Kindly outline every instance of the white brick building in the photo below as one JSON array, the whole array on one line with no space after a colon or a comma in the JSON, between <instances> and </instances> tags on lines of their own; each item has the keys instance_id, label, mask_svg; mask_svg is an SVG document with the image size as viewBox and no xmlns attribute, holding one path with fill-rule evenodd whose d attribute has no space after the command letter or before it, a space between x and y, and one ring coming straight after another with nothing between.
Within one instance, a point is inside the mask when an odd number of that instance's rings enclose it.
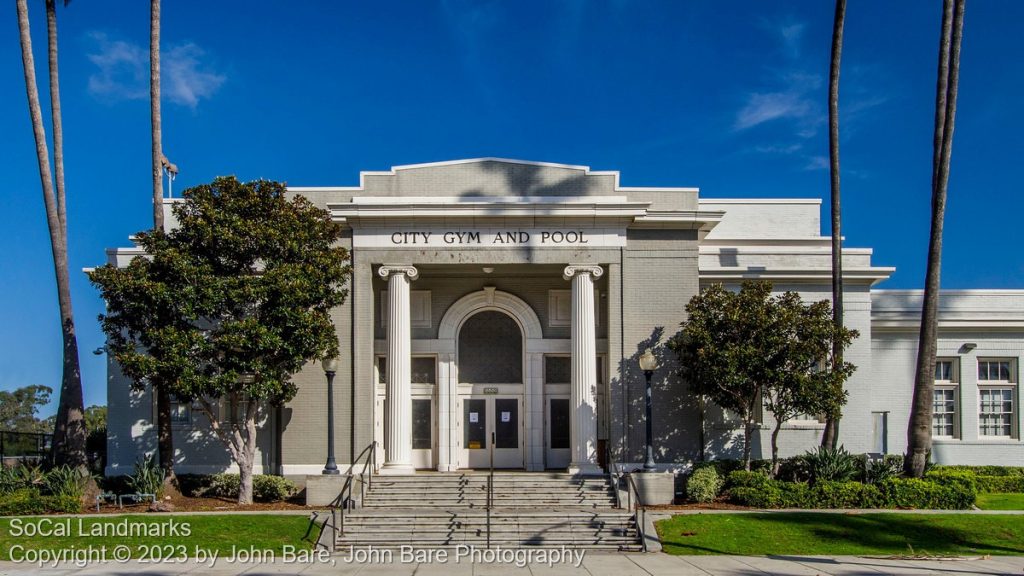
<instances>
[{"instance_id":1,"label":"white brick building","mask_svg":"<svg viewBox=\"0 0 1024 576\"><path fill-rule=\"evenodd\" d=\"M484 466L488 438L497 437L496 463L505 468L595 470L609 462L641 462L645 443L644 380L636 360L647 346L656 349L662 364L655 374L654 442L659 467L681 468L701 456L728 457L740 454L742 432L719 411L702 422L695 398L677 375L674 357L660 345L679 330L688 300L712 282L734 287L746 279L770 279L778 290L796 290L807 300L830 299L830 238L822 235L819 200L701 199L696 188L619 187L618 172L596 172L584 167L489 158L399 167L361 174L358 186L290 189L326 209L347 229L343 243L352 252L351 296L334 316L342 355L334 387L335 438L339 467L376 441L385 470L433 469L447 471ZM937 462L1024 464L1019 393L1019 360L1024 350L1024 291L946 291L941 300L935 455ZM840 441L852 452L903 453L912 389L921 292L875 290L895 269L873 265L871 249L844 248L845 324L861 333L845 356L859 368L847 384L849 397L840 428ZM267 411L259 439L258 473L319 474L326 454L326 384L320 366L311 364L295 377L299 395L283 407ZM131 391L115 365L109 366L109 474L125 473L140 452L155 449L152 395ZM227 454L187 404L175 406L178 472L210 472L230 468ZM823 426L816 419L787 423L780 438L783 457L817 446ZM755 457L768 457L771 422L766 414L754 448ZM110 249L108 261L121 265L138 255L137 248Z\"/></svg>"}]
</instances>

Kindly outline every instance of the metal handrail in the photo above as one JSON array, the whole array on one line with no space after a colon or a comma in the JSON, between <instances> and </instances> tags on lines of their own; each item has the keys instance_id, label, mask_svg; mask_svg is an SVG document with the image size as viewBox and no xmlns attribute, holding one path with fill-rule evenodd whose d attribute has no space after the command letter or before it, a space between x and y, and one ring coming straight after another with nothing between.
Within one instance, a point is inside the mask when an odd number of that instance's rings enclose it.
<instances>
[{"instance_id":1,"label":"metal handrail","mask_svg":"<svg viewBox=\"0 0 1024 576\"><path fill-rule=\"evenodd\" d=\"M490 446L490 467L487 485L486 510L486 546L489 550L491 546L491 511L493 507L494 497L493 491L494 485L494 460L495 438L495 433L492 431Z\"/></svg>"},{"instance_id":2,"label":"metal handrail","mask_svg":"<svg viewBox=\"0 0 1024 576\"><path fill-rule=\"evenodd\" d=\"M629 509L636 511L634 513L637 524L638 533L641 539L642 550L647 553L647 545L646 536L644 530L646 518L646 506L642 503L639 490L635 483L632 472L627 472L625 476L627 480L627 501Z\"/></svg>"},{"instance_id":3,"label":"metal handrail","mask_svg":"<svg viewBox=\"0 0 1024 576\"><path fill-rule=\"evenodd\" d=\"M352 498L353 482L358 481L360 485L360 501L364 501L366 489L372 489L373 474L377 472L377 442L373 440L354 460L347 471L345 482L340 492L329 505L330 513L321 530L331 529L344 534L345 512L351 506ZM352 473L358 464L365 456L365 460L361 471L357 474ZM317 520L315 514L307 531L307 535L312 528L312 524Z\"/></svg>"}]
</instances>

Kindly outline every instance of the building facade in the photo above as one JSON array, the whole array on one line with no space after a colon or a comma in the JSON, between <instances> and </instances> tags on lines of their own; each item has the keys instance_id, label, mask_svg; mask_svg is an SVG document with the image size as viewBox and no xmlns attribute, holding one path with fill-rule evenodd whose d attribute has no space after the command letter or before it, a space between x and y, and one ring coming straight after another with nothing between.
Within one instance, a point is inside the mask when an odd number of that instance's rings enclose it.
<instances>
[{"instance_id":1,"label":"building facade","mask_svg":"<svg viewBox=\"0 0 1024 576\"><path fill-rule=\"evenodd\" d=\"M645 442L644 377L637 358L650 347L660 362L653 376L655 457L661 467L681 470L697 459L735 457L742 452L742 432L737 421L722 410L701 405L678 375L676 359L662 344L679 330L688 300L713 282L736 288L745 279L771 279L777 291L795 290L807 301L831 298L829 237L821 235L819 200L701 199L696 188L620 187L618 173L593 171L586 167L495 159L478 159L396 167L386 172L363 172L356 187L289 188L329 211L343 227L353 267L348 300L332 313L342 353L334 384L335 446L341 468L375 442L382 473L487 468L492 438L496 467L537 471L551 469L597 472L609 462L642 463ZM935 459L940 462L997 463L1024 459L1019 404L1019 359L1024 351L1024 292L979 290L943 293L935 406ZM872 289L894 271L871 263L871 249L847 248L843 250L846 325L860 333L845 355L858 369L847 384L849 398L840 429L841 442L852 452L903 453L913 384L921 292ZM267 410L260 426L257 472L299 476L321 472L326 456L326 378L318 364L311 364L294 377L300 392L287 406ZM108 379L108 474L126 474L140 455L156 449L155 404L149 392L134 392L112 362ZM231 470L230 459L199 412L180 402L173 409L177 471L203 473ZM818 444L823 424L813 416L785 423L780 441L782 455L798 454ZM765 412L753 446L754 455L768 456L771 415ZM122 266L141 253L137 248L109 249L108 261Z\"/></svg>"}]
</instances>

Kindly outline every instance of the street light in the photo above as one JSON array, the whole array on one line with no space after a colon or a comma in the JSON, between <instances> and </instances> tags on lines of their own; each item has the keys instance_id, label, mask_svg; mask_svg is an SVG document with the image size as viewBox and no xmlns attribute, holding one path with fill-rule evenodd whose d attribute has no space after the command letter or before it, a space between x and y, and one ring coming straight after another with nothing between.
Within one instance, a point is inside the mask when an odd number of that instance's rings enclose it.
<instances>
[{"instance_id":1,"label":"street light","mask_svg":"<svg viewBox=\"0 0 1024 576\"><path fill-rule=\"evenodd\" d=\"M653 430L652 421L652 393L651 380L653 372L657 369L657 359L652 352L648 347L639 359L639 364L644 373L646 381L646 460L643 466L644 472L655 472L655 466L652 443Z\"/></svg>"},{"instance_id":2,"label":"street light","mask_svg":"<svg viewBox=\"0 0 1024 576\"><path fill-rule=\"evenodd\" d=\"M333 382L338 366L338 359L335 357L323 358L321 365L326 375L327 383L327 438L328 450L327 461L321 474L328 475L336 475L340 473L335 460L334 439L334 421L333 398Z\"/></svg>"}]
</instances>

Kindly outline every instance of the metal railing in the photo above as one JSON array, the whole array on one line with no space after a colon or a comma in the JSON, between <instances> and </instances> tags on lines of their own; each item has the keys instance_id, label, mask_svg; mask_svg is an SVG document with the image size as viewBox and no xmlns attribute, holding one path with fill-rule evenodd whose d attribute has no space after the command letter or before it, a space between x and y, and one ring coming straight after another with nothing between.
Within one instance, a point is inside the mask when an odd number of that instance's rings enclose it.
<instances>
[{"instance_id":1,"label":"metal railing","mask_svg":"<svg viewBox=\"0 0 1024 576\"><path fill-rule=\"evenodd\" d=\"M641 543L642 550L647 553L647 543L645 531L646 519L646 507L642 501L639 490L633 477L633 471L624 471L619 464L611 461L609 448L609 473L614 491L616 508L623 508L620 495L620 487L624 477L626 486L626 509L633 511L636 524Z\"/></svg>"},{"instance_id":2,"label":"metal railing","mask_svg":"<svg viewBox=\"0 0 1024 576\"><path fill-rule=\"evenodd\" d=\"M329 504L330 512L323 525L322 531L329 529L333 531L336 539L337 535L344 533L346 511L353 506L353 487L355 482L359 483L359 502L365 501L366 490L372 489L373 476L377 471L377 442L373 441L354 459L347 472L344 484L337 497ZM317 518L315 513L306 532L308 537ZM364 459L362 470L356 474L355 470L360 461Z\"/></svg>"},{"instance_id":3,"label":"metal railing","mask_svg":"<svg viewBox=\"0 0 1024 576\"><path fill-rule=\"evenodd\" d=\"M6 463L10 458L23 463L30 462L38 464L49 461L51 455L52 439L53 435L48 433L40 433L9 431L0 431L0 464Z\"/></svg>"},{"instance_id":4,"label":"metal railing","mask_svg":"<svg viewBox=\"0 0 1024 576\"><path fill-rule=\"evenodd\" d=\"M642 551L647 552L647 544L645 532L646 516L646 508L641 499L639 490L636 485L632 472L627 472L625 475L627 482L627 508L634 511L634 516L637 526L638 534L641 540Z\"/></svg>"},{"instance_id":5,"label":"metal railing","mask_svg":"<svg viewBox=\"0 0 1024 576\"><path fill-rule=\"evenodd\" d=\"M487 484L486 509L486 546L489 550L491 545L491 513L494 501L494 460L495 438L495 433L492 431L489 450L490 454L490 467Z\"/></svg>"}]
</instances>

